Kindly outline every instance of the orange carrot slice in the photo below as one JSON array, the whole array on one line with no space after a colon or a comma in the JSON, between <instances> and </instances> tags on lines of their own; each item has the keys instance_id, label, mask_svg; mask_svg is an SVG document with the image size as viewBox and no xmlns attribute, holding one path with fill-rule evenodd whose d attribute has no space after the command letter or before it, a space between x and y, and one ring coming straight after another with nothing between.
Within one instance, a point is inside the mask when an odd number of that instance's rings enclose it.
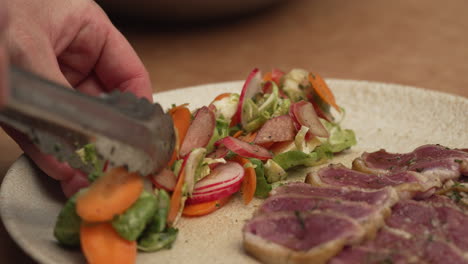
<instances>
[{"instance_id":1,"label":"orange carrot slice","mask_svg":"<svg viewBox=\"0 0 468 264\"><path fill-rule=\"evenodd\" d=\"M173 120L173 121L177 136L177 141L176 146L173 153L170 161L167 166L171 166L177 160L178 156L178 151L187 133L191 120L191 115L190 110L185 105L175 107L169 110L169 112Z\"/></svg>"},{"instance_id":2,"label":"orange carrot slice","mask_svg":"<svg viewBox=\"0 0 468 264\"><path fill-rule=\"evenodd\" d=\"M190 104L186 103L178 106L175 106L170 109L169 108L169 112L170 114L176 111L181 108L188 108L186 107Z\"/></svg>"},{"instance_id":3,"label":"orange carrot slice","mask_svg":"<svg viewBox=\"0 0 468 264\"><path fill-rule=\"evenodd\" d=\"M243 141L249 143L253 142L257 134L257 132L251 132L249 133L240 139Z\"/></svg>"},{"instance_id":4,"label":"orange carrot slice","mask_svg":"<svg viewBox=\"0 0 468 264\"><path fill-rule=\"evenodd\" d=\"M341 110L337 104L336 103L334 96L332 92L326 83L320 75L310 73L312 74L309 74L308 78L313 88L320 97L323 100L328 104L334 107L337 111L341 112Z\"/></svg>"},{"instance_id":5,"label":"orange carrot slice","mask_svg":"<svg viewBox=\"0 0 468 264\"><path fill-rule=\"evenodd\" d=\"M181 145L183 141L184 140L191 122L191 115L190 111L187 107L183 106L184 107L178 107L176 110L172 111L171 116L173 120L174 124L175 129L176 128L178 136L179 145Z\"/></svg>"},{"instance_id":6,"label":"orange carrot slice","mask_svg":"<svg viewBox=\"0 0 468 264\"><path fill-rule=\"evenodd\" d=\"M221 94L216 97L215 98L213 101L214 102L230 96L232 94L230 93L223 93Z\"/></svg>"},{"instance_id":7,"label":"orange carrot slice","mask_svg":"<svg viewBox=\"0 0 468 264\"><path fill-rule=\"evenodd\" d=\"M243 200L246 205L250 203L254 196L256 187L256 178L255 169L252 167L247 167L249 168L245 168L245 171L241 189L242 191Z\"/></svg>"},{"instance_id":8,"label":"orange carrot slice","mask_svg":"<svg viewBox=\"0 0 468 264\"><path fill-rule=\"evenodd\" d=\"M251 162L247 159L239 156L234 156L233 161L237 162L243 166L244 168L244 177L242 181L241 191L242 193L243 200L246 205L250 203L254 196L256 188L256 175L255 170L253 167L249 167L245 168L245 165Z\"/></svg>"},{"instance_id":9,"label":"orange carrot slice","mask_svg":"<svg viewBox=\"0 0 468 264\"><path fill-rule=\"evenodd\" d=\"M235 138L239 138L242 134L243 133L241 129L240 131L238 131L232 136Z\"/></svg>"},{"instance_id":10,"label":"orange carrot slice","mask_svg":"<svg viewBox=\"0 0 468 264\"><path fill-rule=\"evenodd\" d=\"M266 72L263 77L263 80L264 82L273 81L272 74L271 72Z\"/></svg>"},{"instance_id":11,"label":"orange carrot slice","mask_svg":"<svg viewBox=\"0 0 468 264\"><path fill-rule=\"evenodd\" d=\"M112 220L114 216L122 213L132 205L139 197L143 189L143 177L136 173L130 173L125 169L120 167L110 170L90 186L88 190L77 198L77 214L84 220L90 222L102 222Z\"/></svg>"},{"instance_id":12,"label":"orange carrot slice","mask_svg":"<svg viewBox=\"0 0 468 264\"><path fill-rule=\"evenodd\" d=\"M171 226L173 225L176 219L180 209L182 205L182 190L184 185L185 179L185 164L183 164L176 184L174 191L171 196L169 212L168 211L167 220L168 224Z\"/></svg>"},{"instance_id":13,"label":"orange carrot slice","mask_svg":"<svg viewBox=\"0 0 468 264\"><path fill-rule=\"evenodd\" d=\"M217 200L203 203L190 205L185 206L184 210L183 211L183 216L192 217L201 216L206 215L213 212L217 210L221 207L228 202L231 196L230 196Z\"/></svg>"},{"instance_id":14,"label":"orange carrot slice","mask_svg":"<svg viewBox=\"0 0 468 264\"><path fill-rule=\"evenodd\" d=\"M80 227L80 239L81 247L88 263L93 264L107 264L109 263L118 264L136 263L137 247L136 241L128 241L119 236L110 223L100 223L96 224L82 223Z\"/></svg>"}]
</instances>

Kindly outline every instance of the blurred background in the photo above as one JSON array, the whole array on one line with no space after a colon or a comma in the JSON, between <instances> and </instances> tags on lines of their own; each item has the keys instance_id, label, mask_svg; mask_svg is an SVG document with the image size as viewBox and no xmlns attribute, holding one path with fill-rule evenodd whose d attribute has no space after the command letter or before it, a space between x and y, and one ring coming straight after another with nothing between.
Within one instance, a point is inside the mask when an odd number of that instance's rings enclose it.
<instances>
[{"instance_id":1,"label":"blurred background","mask_svg":"<svg viewBox=\"0 0 468 264\"><path fill-rule=\"evenodd\" d=\"M258 67L264 71L279 68L286 71L298 67L317 72L327 78L353 79L404 84L468 97L468 15L468 1L460 0L442 1L428 0L424 1L410 0L363 0L359 1L337 0L320 1L315 0L101 0L99 2L134 47L148 69L156 92L200 84L244 79L253 67ZM0 130L0 180L12 163L21 153L17 146ZM0 256L15 263L30 263L31 259L27 258L8 236L0 223Z\"/></svg>"},{"instance_id":2,"label":"blurred background","mask_svg":"<svg viewBox=\"0 0 468 264\"><path fill-rule=\"evenodd\" d=\"M463 76L468 72L467 18L468 3L462 0L434 1L398 0L394 1L374 0L349 1L343 0L318 1L314 0L166 0L100 0L100 2L137 51L150 72L156 91L160 91L198 84L243 79L253 67L257 66L266 71L275 67L288 70L294 67L301 67L331 78L358 79L406 84L468 96L468 78Z\"/></svg>"}]
</instances>

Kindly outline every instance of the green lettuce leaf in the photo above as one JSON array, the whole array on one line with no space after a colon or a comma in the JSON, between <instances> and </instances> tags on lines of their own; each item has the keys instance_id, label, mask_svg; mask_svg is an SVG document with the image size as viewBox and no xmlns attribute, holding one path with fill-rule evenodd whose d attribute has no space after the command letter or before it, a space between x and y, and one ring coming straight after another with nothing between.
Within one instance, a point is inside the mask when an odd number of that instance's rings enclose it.
<instances>
[{"instance_id":1,"label":"green lettuce leaf","mask_svg":"<svg viewBox=\"0 0 468 264\"><path fill-rule=\"evenodd\" d=\"M253 165L255 169L256 177L256 182L255 197L262 198L267 198L269 194L269 193L272 189L271 184L268 183L265 177L264 171L264 167L262 161L257 159L252 158L250 161Z\"/></svg>"},{"instance_id":2,"label":"green lettuce leaf","mask_svg":"<svg viewBox=\"0 0 468 264\"><path fill-rule=\"evenodd\" d=\"M276 155L272 160L278 164L282 169L287 170L294 167L299 166L311 166L315 165L318 160L318 156L317 153L313 152L308 154L301 151L293 150L294 151L289 151Z\"/></svg>"},{"instance_id":3,"label":"green lettuce leaf","mask_svg":"<svg viewBox=\"0 0 468 264\"><path fill-rule=\"evenodd\" d=\"M331 123L324 120L321 120L325 127L329 131L330 135L326 142L329 144L329 150L334 153L340 152L349 148L357 144L357 143L354 131L347 129L342 129L339 124L335 123Z\"/></svg>"}]
</instances>

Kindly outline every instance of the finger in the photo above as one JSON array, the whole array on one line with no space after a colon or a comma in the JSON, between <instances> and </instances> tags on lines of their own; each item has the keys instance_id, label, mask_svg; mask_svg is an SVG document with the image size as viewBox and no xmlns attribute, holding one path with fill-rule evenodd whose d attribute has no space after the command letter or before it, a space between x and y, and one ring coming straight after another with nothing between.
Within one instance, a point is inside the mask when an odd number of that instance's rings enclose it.
<instances>
[{"instance_id":1,"label":"finger","mask_svg":"<svg viewBox=\"0 0 468 264\"><path fill-rule=\"evenodd\" d=\"M99 8L94 8L89 11L89 17L84 18L87 22L82 24L76 35L66 48L57 55L61 71L73 87L78 87L79 90L95 94L100 90L106 92L113 90L129 91L140 97L145 97L152 101L152 91L149 76L143 64L131 46L125 38L112 24L103 11Z\"/></svg>"},{"instance_id":2,"label":"finger","mask_svg":"<svg viewBox=\"0 0 468 264\"><path fill-rule=\"evenodd\" d=\"M103 85L100 80L99 80L95 74L91 74L91 75L87 77L84 81L82 81L79 85L75 86L75 89L83 93L94 96L97 96L103 93L103 88L102 90Z\"/></svg>"},{"instance_id":3,"label":"finger","mask_svg":"<svg viewBox=\"0 0 468 264\"><path fill-rule=\"evenodd\" d=\"M93 13L90 18L82 18L90 20L81 21L81 25L77 30L74 36L64 49L57 56L61 71L71 85L75 88L81 84L89 75L93 74L94 67L98 60L102 51L110 26L105 16L95 10ZM99 90L104 91L102 87L99 87Z\"/></svg>"},{"instance_id":4,"label":"finger","mask_svg":"<svg viewBox=\"0 0 468 264\"><path fill-rule=\"evenodd\" d=\"M131 46L121 33L113 27L109 32L100 57L95 67L95 73L106 88L110 90L115 89L132 92L138 96L147 98L148 100L152 101L152 90L148 72L146 70L143 64Z\"/></svg>"},{"instance_id":5,"label":"finger","mask_svg":"<svg viewBox=\"0 0 468 264\"><path fill-rule=\"evenodd\" d=\"M67 180L72 178L83 173L70 167L68 164L59 162L51 155L44 154L31 142L27 136L12 128L3 124L4 131L13 138L23 150L36 164L42 171L51 177L57 180Z\"/></svg>"},{"instance_id":6,"label":"finger","mask_svg":"<svg viewBox=\"0 0 468 264\"><path fill-rule=\"evenodd\" d=\"M74 194L81 189L86 187L89 186L89 182L86 176L84 175L75 175L75 176L69 179L61 181L61 186L64 193L66 197L70 197Z\"/></svg>"},{"instance_id":7,"label":"finger","mask_svg":"<svg viewBox=\"0 0 468 264\"><path fill-rule=\"evenodd\" d=\"M14 28L9 27L7 31L8 35L6 39L8 40L7 44L10 62L26 70L33 72L42 77L68 87L71 86L61 72L54 52L49 42L42 32L35 32L30 34L39 34L36 36L28 36L35 41L28 39L23 39L22 35L17 35Z\"/></svg>"}]
</instances>

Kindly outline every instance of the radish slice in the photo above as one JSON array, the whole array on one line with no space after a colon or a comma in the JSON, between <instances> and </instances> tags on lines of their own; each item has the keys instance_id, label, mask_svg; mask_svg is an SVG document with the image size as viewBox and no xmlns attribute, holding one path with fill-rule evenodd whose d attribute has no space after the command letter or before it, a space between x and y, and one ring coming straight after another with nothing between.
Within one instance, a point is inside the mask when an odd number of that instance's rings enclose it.
<instances>
[{"instance_id":1,"label":"radish slice","mask_svg":"<svg viewBox=\"0 0 468 264\"><path fill-rule=\"evenodd\" d=\"M273 92L273 86L271 82L267 82L263 85L262 90L262 92L265 94L269 94ZM279 97L282 98L288 98L288 96L281 90L283 89L279 89L278 91L279 93ZM279 85L278 82L277 85Z\"/></svg>"},{"instance_id":2,"label":"radish slice","mask_svg":"<svg viewBox=\"0 0 468 264\"><path fill-rule=\"evenodd\" d=\"M229 149L225 148L227 147L219 147L217 148L206 156L209 158L216 159L222 158L225 158L228 153L229 153Z\"/></svg>"},{"instance_id":3,"label":"radish slice","mask_svg":"<svg viewBox=\"0 0 468 264\"><path fill-rule=\"evenodd\" d=\"M256 93L261 92L261 88L262 78L261 71L257 68L256 68L252 70L252 71L248 76L240 94L238 107L236 113L233 118L235 124L239 123L240 122L244 127L247 123L247 120L244 120L242 116L242 110L244 105L245 99L252 98Z\"/></svg>"},{"instance_id":4,"label":"radish slice","mask_svg":"<svg viewBox=\"0 0 468 264\"><path fill-rule=\"evenodd\" d=\"M270 159L274 156L266 149L260 146L254 144L250 144L233 137L228 136L224 138L217 141L216 144L223 144L227 148L233 152L243 157L250 158L256 158L261 160L265 160Z\"/></svg>"},{"instance_id":5,"label":"radish slice","mask_svg":"<svg viewBox=\"0 0 468 264\"><path fill-rule=\"evenodd\" d=\"M231 182L233 180L241 180L244 174L244 169L238 162L229 161L224 164L220 165L207 176L198 182L196 183L194 193L200 192L200 190L204 190L204 192L219 189L222 185L222 184ZM207 187L211 188L216 187L212 189L207 189Z\"/></svg>"},{"instance_id":6,"label":"radish slice","mask_svg":"<svg viewBox=\"0 0 468 264\"><path fill-rule=\"evenodd\" d=\"M212 111L214 113L216 113L217 109L215 105L214 104L210 104L208 107L208 109Z\"/></svg>"},{"instance_id":7,"label":"radish slice","mask_svg":"<svg viewBox=\"0 0 468 264\"><path fill-rule=\"evenodd\" d=\"M205 106L198 110L188 130L179 152L179 156L183 157L191 151L196 148L205 147L209 142L214 132L216 124L215 114L207 107Z\"/></svg>"},{"instance_id":8,"label":"radish slice","mask_svg":"<svg viewBox=\"0 0 468 264\"><path fill-rule=\"evenodd\" d=\"M262 90L262 92L265 94L269 94L273 92L273 86L271 82L267 82L263 85Z\"/></svg>"},{"instance_id":9,"label":"radish slice","mask_svg":"<svg viewBox=\"0 0 468 264\"><path fill-rule=\"evenodd\" d=\"M188 155L184 169L185 171L185 175L186 193L190 196L194 190L196 173L198 167L203 160L205 156L206 152L206 149L202 148L196 148Z\"/></svg>"},{"instance_id":10,"label":"radish slice","mask_svg":"<svg viewBox=\"0 0 468 264\"><path fill-rule=\"evenodd\" d=\"M220 188L220 186L228 186L232 184L234 184L239 181L239 177L242 177L241 173L240 175L239 173L238 177L233 177L235 178L228 179L223 182L215 182L205 186L199 187L197 187L196 194L206 194L214 192L219 190Z\"/></svg>"},{"instance_id":11,"label":"radish slice","mask_svg":"<svg viewBox=\"0 0 468 264\"><path fill-rule=\"evenodd\" d=\"M253 142L256 144L261 144L273 142L280 142L292 140L295 138L296 131L293 119L287 115L282 115L269 120L262 126L258 133Z\"/></svg>"},{"instance_id":12,"label":"radish slice","mask_svg":"<svg viewBox=\"0 0 468 264\"><path fill-rule=\"evenodd\" d=\"M177 179L175 174L169 169L164 168L162 171L155 175L150 175L150 179L156 188L161 189L172 192L174 190L176 183Z\"/></svg>"},{"instance_id":13,"label":"radish slice","mask_svg":"<svg viewBox=\"0 0 468 264\"><path fill-rule=\"evenodd\" d=\"M270 148L270 152L271 150L274 155L277 155L281 153L289 151L296 150L295 142L296 141L293 140L289 141L280 142L273 144Z\"/></svg>"},{"instance_id":14,"label":"radish slice","mask_svg":"<svg viewBox=\"0 0 468 264\"><path fill-rule=\"evenodd\" d=\"M188 204L195 204L207 202L221 199L231 195L239 191L243 182L239 181L223 189L207 193L199 194L200 193L195 193L185 201Z\"/></svg>"},{"instance_id":15,"label":"radish slice","mask_svg":"<svg viewBox=\"0 0 468 264\"><path fill-rule=\"evenodd\" d=\"M206 202L223 198L228 196L236 192L240 189L243 177L244 177L244 168L236 162L228 162L218 166L207 176L195 184L195 188L192 196L188 198L187 203L192 204Z\"/></svg>"},{"instance_id":16,"label":"radish slice","mask_svg":"<svg viewBox=\"0 0 468 264\"><path fill-rule=\"evenodd\" d=\"M323 137L327 137L330 135L326 129L322 124L319 119L314 109L313 105L309 102L303 101L298 102L291 105L291 111L299 124L308 127L311 133L316 136Z\"/></svg>"},{"instance_id":17,"label":"radish slice","mask_svg":"<svg viewBox=\"0 0 468 264\"><path fill-rule=\"evenodd\" d=\"M218 159L224 159L229 152L229 151L230 150L225 147L222 146L217 148L216 149L205 157L210 158L215 160ZM221 164L224 164L224 162L215 162L217 163L212 163L208 165L211 170L212 170Z\"/></svg>"},{"instance_id":18,"label":"radish slice","mask_svg":"<svg viewBox=\"0 0 468 264\"><path fill-rule=\"evenodd\" d=\"M295 104L291 104L289 112L289 116L292 118L294 125L296 129L296 131L299 131L300 130L302 126L297 119L294 113L294 109L295 109L297 103L293 103Z\"/></svg>"},{"instance_id":19,"label":"radish slice","mask_svg":"<svg viewBox=\"0 0 468 264\"><path fill-rule=\"evenodd\" d=\"M271 73L272 73L272 80L279 85L281 79L284 74L285 73L280 70L275 68L274 68Z\"/></svg>"},{"instance_id":20,"label":"radish slice","mask_svg":"<svg viewBox=\"0 0 468 264\"><path fill-rule=\"evenodd\" d=\"M329 122L333 122L333 116L331 114L324 111L319 107L319 105L312 100L309 100L313 105L316 112L318 116L319 117L324 119Z\"/></svg>"}]
</instances>

